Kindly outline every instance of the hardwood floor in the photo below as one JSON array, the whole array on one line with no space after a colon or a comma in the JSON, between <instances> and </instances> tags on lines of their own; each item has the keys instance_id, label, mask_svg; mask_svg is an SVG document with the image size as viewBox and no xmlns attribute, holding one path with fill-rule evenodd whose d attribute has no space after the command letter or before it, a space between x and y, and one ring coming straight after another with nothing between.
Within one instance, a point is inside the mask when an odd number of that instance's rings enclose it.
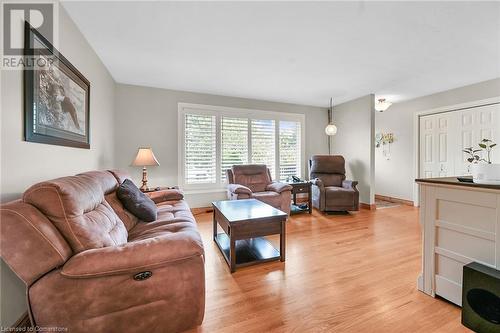
<instances>
[{"instance_id":1,"label":"hardwood floor","mask_svg":"<svg viewBox=\"0 0 500 333\"><path fill-rule=\"evenodd\" d=\"M418 209L407 205L393 208L371 211L365 210L349 215L324 215L315 210L312 216L308 214L293 215L287 223L287 258L285 264L278 261L239 269L232 275L212 239L211 213L204 213L196 215L205 245L206 257L206 312L203 325L188 332L426 332L470 332L460 324L460 308L441 299L435 299L416 290L416 281L421 261L420 232L418 222ZM270 237L276 245L278 237Z\"/></svg>"}]
</instances>

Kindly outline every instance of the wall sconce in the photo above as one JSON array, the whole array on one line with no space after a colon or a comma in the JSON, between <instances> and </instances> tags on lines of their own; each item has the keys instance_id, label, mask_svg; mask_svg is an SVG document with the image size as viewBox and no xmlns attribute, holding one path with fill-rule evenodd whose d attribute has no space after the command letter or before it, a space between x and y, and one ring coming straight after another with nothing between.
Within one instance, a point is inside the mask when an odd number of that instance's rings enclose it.
<instances>
[{"instance_id":1,"label":"wall sconce","mask_svg":"<svg viewBox=\"0 0 500 333\"><path fill-rule=\"evenodd\" d=\"M379 98L375 104L375 110L379 112L383 112L387 110L392 104L392 103L388 101L384 98Z\"/></svg>"}]
</instances>

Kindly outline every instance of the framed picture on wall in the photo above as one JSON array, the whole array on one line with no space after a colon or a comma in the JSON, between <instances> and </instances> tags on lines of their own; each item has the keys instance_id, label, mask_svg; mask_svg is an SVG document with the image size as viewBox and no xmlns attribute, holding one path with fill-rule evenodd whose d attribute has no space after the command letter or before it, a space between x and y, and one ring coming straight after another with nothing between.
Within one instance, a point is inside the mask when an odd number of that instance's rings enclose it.
<instances>
[{"instance_id":1,"label":"framed picture on wall","mask_svg":"<svg viewBox=\"0 0 500 333\"><path fill-rule=\"evenodd\" d=\"M35 29L25 22L25 43L24 50L25 54L24 81L25 109L25 141L90 149L89 131L90 83L68 60Z\"/></svg>"}]
</instances>

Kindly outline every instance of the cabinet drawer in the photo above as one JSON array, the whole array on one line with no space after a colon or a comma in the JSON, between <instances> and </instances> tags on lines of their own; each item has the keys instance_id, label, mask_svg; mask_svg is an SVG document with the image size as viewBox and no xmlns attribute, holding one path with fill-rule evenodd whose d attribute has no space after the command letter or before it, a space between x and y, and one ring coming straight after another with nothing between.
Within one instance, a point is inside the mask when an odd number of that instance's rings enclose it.
<instances>
[{"instance_id":1,"label":"cabinet drawer","mask_svg":"<svg viewBox=\"0 0 500 333\"><path fill-rule=\"evenodd\" d=\"M309 192L310 186L306 185L303 185L299 186L294 186L293 189L293 193L305 193Z\"/></svg>"}]
</instances>

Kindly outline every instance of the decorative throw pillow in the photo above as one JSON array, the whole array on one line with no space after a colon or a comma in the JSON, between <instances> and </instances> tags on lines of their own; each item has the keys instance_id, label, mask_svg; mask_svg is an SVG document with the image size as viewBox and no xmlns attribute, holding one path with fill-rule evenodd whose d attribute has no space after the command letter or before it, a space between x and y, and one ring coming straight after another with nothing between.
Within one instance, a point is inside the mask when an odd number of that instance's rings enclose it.
<instances>
[{"instance_id":1,"label":"decorative throw pillow","mask_svg":"<svg viewBox=\"0 0 500 333\"><path fill-rule=\"evenodd\" d=\"M116 192L119 199L123 203L124 207L141 220L145 222L151 222L157 220L157 208L154 202L137 188L137 187L131 180L127 179L118 187Z\"/></svg>"}]
</instances>

